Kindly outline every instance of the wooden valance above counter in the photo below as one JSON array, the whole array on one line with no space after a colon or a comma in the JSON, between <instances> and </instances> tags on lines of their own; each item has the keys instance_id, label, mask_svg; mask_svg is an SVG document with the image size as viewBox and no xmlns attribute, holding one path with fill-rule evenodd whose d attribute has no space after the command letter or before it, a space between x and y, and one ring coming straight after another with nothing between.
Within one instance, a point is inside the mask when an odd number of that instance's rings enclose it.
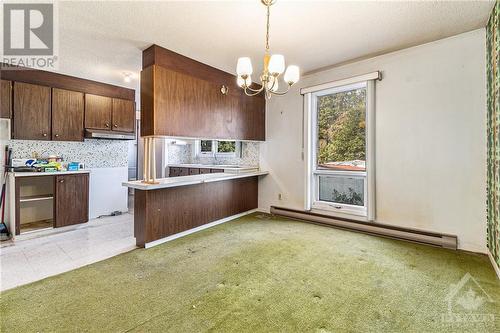
<instances>
[{"instance_id":1,"label":"wooden valance above counter","mask_svg":"<svg viewBox=\"0 0 500 333\"><path fill-rule=\"evenodd\" d=\"M162 136L177 137L265 141L265 99L262 94L252 97L246 96L241 88L237 86L235 76L158 46L154 45L143 51L143 69L141 73L141 136Z\"/></svg>"}]
</instances>

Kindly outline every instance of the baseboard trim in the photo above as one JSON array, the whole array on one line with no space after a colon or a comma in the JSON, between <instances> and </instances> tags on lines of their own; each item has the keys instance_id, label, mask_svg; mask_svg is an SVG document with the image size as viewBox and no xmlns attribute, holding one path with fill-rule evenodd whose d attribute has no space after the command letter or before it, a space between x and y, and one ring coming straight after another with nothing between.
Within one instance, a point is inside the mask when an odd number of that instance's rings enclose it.
<instances>
[{"instance_id":1,"label":"baseboard trim","mask_svg":"<svg viewBox=\"0 0 500 333\"><path fill-rule=\"evenodd\" d=\"M492 255L490 251L488 249L487 253L491 263L496 273L498 279L500 280L500 269Z\"/></svg>"},{"instance_id":2,"label":"baseboard trim","mask_svg":"<svg viewBox=\"0 0 500 333\"><path fill-rule=\"evenodd\" d=\"M398 227L391 225L379 223L364 222L343 218L337 218L312 212L273 206L270 207L271 214L279 215L298 220L316 224L325 225L342 229L384 237L389 238L403 240L411 242L441 247L450 249L457 250L457 236L453 235L444 234L415 229Z\"/></svg>"},{"instance_id":3,"label":"baseboard trim","mask_svg":"<svg viewBox=\"0 0 500 333\"><path fill-rule=\"evenodd\" d=\"M202 225L198 227L187 230L170 236L157 240L147 243L145 243L144 248L148 249L149 248L177 239L199 231L221 224L225 223L238 218L260 211L257 209L253 209L239 214L234 215L218 220Z\"/></svg>"}]
</instances>

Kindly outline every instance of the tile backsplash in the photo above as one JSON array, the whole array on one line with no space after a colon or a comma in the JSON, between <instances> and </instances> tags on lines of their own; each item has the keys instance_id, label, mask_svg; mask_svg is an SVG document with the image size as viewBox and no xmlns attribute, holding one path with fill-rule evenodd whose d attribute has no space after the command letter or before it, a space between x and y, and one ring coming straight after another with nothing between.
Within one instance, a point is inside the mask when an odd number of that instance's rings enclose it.
<instances>
[{"instance_id":1,"label":"tile backsplash","mask_svg":"<svg viewBox=\"0 0 500 333\"><path fill-rule=\"evenodd\" d=\"M80 162L84 163L86 168L122 167L126 167L128 162L128 141L120 140L90 139L85 139L85 142L47 141L17 140L9 140L8 145L13 149L12 158L31 158L35 153L40 157L47 157L50 155L55 155L62 156L65 162Z\"/></svg>"},{"instance_id":2,"label":"tile backsplash","mask_svg":"<svg viewBox=\"0 0 500 333\"><path fill-rule=\"evenodd\" d=\"M242 142L241 153L241 157L218 157L216 158L212 156L196 156L194 149L194 144L178 145L169 144L167 148L168 152L168 164L187 164L191 163L198 164L198 163L205 164L225 164L234 165L257 166L259 165L259 142Z\"/></svg>"}]
</instances>

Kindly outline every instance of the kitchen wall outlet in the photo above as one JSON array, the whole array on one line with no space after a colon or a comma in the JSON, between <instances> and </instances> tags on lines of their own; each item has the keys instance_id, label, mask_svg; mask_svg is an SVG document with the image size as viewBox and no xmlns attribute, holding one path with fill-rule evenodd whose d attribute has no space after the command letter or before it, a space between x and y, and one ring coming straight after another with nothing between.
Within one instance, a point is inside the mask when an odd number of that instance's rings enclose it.
<instances>
[{"instance_id":1,"label":"kitchen wall outlet","mask_svg":"<svg viewBox=\"0 0 500 333\"><path fill-rule=\"evenodd\" d=\"M278 195L278 199L281 200L283 200L283 196L280 192Z\"/></svg>"}]
</instances>

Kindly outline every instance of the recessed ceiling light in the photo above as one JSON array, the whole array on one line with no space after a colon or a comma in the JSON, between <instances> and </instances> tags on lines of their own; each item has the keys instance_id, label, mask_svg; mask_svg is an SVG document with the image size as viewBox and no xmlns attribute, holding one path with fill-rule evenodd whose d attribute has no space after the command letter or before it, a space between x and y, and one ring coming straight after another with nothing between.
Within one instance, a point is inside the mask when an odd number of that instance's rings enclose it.
<instances>
[{"instance_id":1,"label":"recessed ceiling light","mask_svg":"<svg viewBox=\"0 0 500 333\"><path fill-rule=\"evenodd\" d=\"M131 73L124 72L123 74L124 76L124 82L128 83L131 82Z\"/></svg>"}]
</instances>

